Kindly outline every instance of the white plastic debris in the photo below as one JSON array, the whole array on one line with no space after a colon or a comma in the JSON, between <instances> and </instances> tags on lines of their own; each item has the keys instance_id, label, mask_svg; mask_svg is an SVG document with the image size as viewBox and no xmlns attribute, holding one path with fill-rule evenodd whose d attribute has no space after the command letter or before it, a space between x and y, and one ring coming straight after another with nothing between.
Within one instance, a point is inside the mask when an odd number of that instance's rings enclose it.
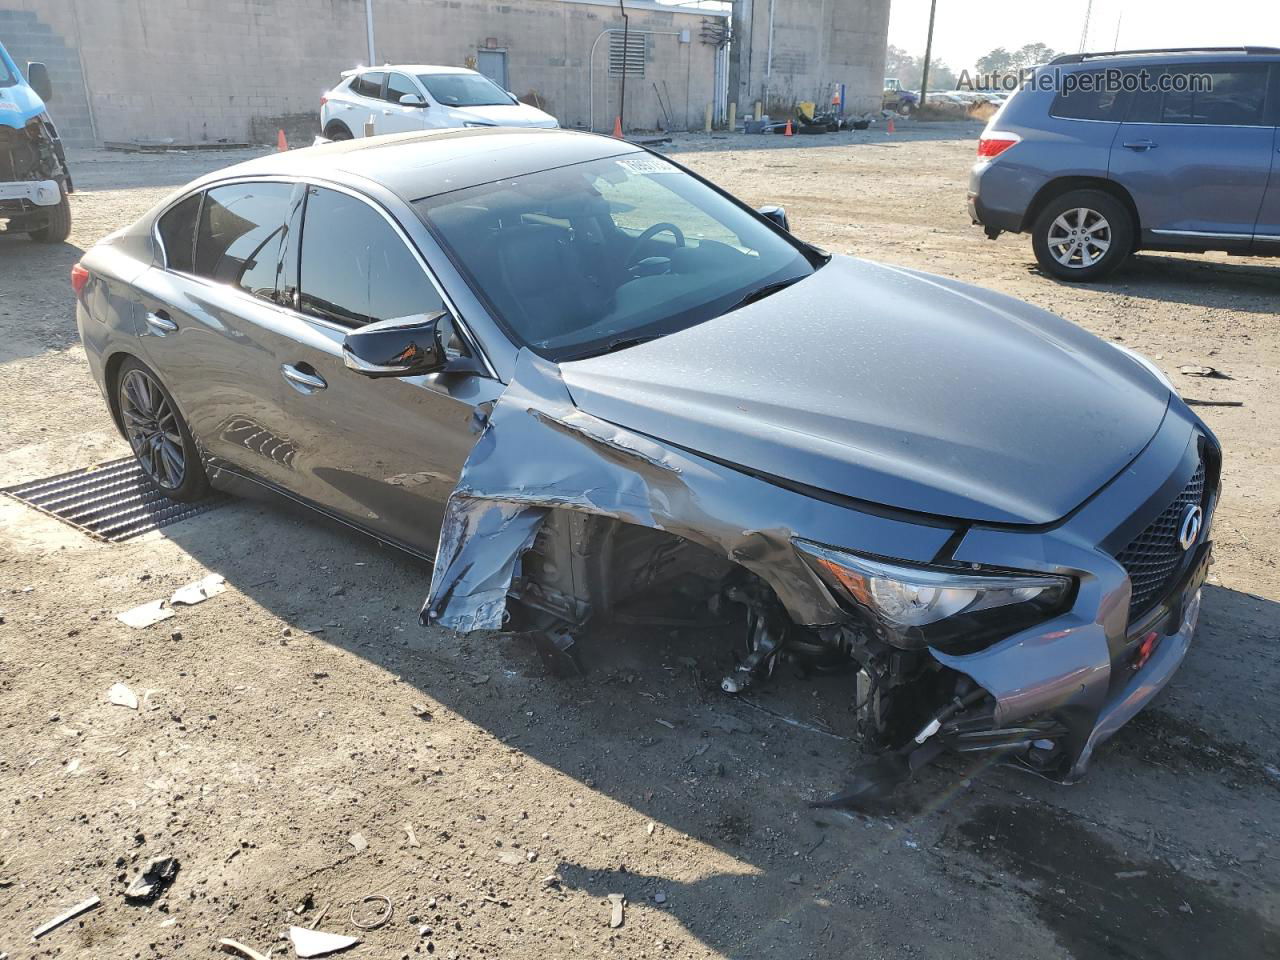
<instances>
[{"instance_id":1,"label":"white plastic debris","mask_svg":"<svg viewBox=\"0 0 1280 960\"><path fill-rule=\"evenodd\" d=\"M139 699L126 684L117 682L108 690L108 699L111 704L125 707L136 711L139 706Z\"/></svg>"},{"instance_id":2,"label":"white plastic debris","mask_svg":"<svg viewBox=\"0 0 1280 960\"><path fill-rule=\"evenodd\" d=\"M221 938L218 942L224 951L235 952L251 960L269 960L269 957L264 955L256 950L233 939L229 938Z\"/></svg>"},{"instance_id":3,"label":"white plastic debris","mask_svg":"<svg viewBox=\"0 0 1280 960\"><path fill-rule=\"evenodd\" d=\"M288 933L289 939L298 957L305 958L322 956L347 949L361 942L358 938L295 926L290 926Z\"/></svg>"},{"instance_id":4,"label":"white plastic debris","mask_svg":"<svg viewBox=\"0 0 1280 960\"><path fill-rule=\"evenodd\" d=\"M83 913L97 906L100 902L99 896L94 895L63 912L35 929L32 935L32 940L36 940Z\"/></svg>"},{"instance_id":5,"label":"white plastic debris","mask_svg":"<svg viewBox=\"0 0 1280 960\"><path fill-rule=\"evenodd\" d=\"M175 591L169 600L169 604L195 605L220 594L226 590L225 577L219 574L210 574L200 580L184 586Z\"/></svg>"},{"instance_id":6,"label":"white plastic debris","mask_svg":"<svg viewBox=\"0 0 1280 960\"><path fill-rule=\"evenodd\" d=\"M162 599L146 603L126 611L117 615L117 619L129 626L139 630L174 616L174 611L166 606L166 601Z\"/></svg>"}]
</instances>

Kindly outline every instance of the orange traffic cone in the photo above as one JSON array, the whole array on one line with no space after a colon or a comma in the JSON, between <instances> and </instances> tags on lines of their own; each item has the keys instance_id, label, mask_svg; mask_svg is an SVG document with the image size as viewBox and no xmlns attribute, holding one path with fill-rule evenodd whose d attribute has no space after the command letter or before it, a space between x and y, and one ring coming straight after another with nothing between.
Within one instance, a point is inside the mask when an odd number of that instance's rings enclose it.
<instances>
[{"instance_id":1,"label":"orange traffic cone","mask_svg":"<svg viewBox=\"0 0 1280 960\"><path fill-rule=\"evenodd\" d=\"M784 137L793 137L792 121L788 118L784 132Z\"/></svg>"},{"instance_id":2,"label":"orange traffic cone","mask_svg":"<svg viewBox=\"0 0 1280 960\"><path fill-rule=\"evenodd\" d=\"M620 117L615 117L615 122L612 135L614 138L621 139L623 138L622 126Z\"/></svg>"},{"instance_id":3,"label":"orange traffic cone","mask_svg":"<svg viewBox=\"0 0 1280 960\"><path fill-rule=\"evenodd\" d=\"M892 116L888 119L887 132L890 135L895 133L895 127L894 118Z\"/></svg>"},{"instance_id":4,"label":"orange traffic cone","mask_svg":"<svg viewBox=\"0 0 1280 960\"><path fill-rule=\"evenodd\" d=\"M284 131L282 129L278 129L277 143L277 148L279 152L285 152L289 149Z\"/></svg>"}]
</instances>

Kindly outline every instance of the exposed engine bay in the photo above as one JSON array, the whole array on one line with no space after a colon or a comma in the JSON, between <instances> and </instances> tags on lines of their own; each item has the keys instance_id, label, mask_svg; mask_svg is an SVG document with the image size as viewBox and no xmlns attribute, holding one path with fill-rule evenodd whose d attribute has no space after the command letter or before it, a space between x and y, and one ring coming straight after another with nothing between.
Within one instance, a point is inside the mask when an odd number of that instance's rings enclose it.
<instances>
[{"instance_id":1,"label":"exposed engine bay","mask_svg":"<svg viewBox=\"0 0 1280 960\"><path fill-rule=\"evenodd\" d=\"M47 185L51 183L59 188L63 195L72 193L74 188L63 147L56 130L47 115L33 118L20 128L0 124L0 220L8 220L8 231L13 232L31 231L44 227L48 216L47 208L55 206L63 199Z\"/></svg>"}]
</instances>

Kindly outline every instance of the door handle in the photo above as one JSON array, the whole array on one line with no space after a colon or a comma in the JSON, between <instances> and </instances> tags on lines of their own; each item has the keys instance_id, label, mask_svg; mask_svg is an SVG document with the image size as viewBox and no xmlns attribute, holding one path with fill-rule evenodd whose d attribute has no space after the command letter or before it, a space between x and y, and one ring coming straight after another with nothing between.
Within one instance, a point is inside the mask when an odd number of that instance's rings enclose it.
<instances>
[{"instance_id":1,"label":"door handle","mask_svg":"<svg viewBox=\"0 0 1280 960\"><path fill-rule=\"evenodd\" d=\"M1139 152L1144 152L1158 147L1158 144L1148 139L1133 141L1122 143L1125 148Z\"/></svg>"},{"instance_id":2,"label":"door handle","mask_svg":"<svg viewBox=\"0 0 1280 960\"><path fill-rule=\"evenodd\" d=\"M282 363L281 372L284 379L301 392L306 394L325 389L327 385L326 381L317 374L305 371L296 366Z\"/></svg>"},{"instance_id":3,"label":"door handle","mask_svg":"<svg viewBox=\"0 0 1280 960\"><path fill-rule=\"evenodd\" d=\"M163 336L178 330L178 326L163 309L153 312L146 312L145 320L150 332L157 336Z\"/></svg>"}]
</instances>

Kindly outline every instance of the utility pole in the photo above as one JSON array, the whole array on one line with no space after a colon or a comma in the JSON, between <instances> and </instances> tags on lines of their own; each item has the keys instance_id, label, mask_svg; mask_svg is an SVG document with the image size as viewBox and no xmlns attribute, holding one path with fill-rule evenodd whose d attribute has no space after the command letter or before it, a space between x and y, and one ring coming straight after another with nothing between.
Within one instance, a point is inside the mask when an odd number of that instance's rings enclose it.
<instances>
[{"instance_id":1,"label":"utility pole","mask_svg":"<svg viewBox=\"0 0 1280 960\"><path fill-rule=\"evenodd\" d=\"M1078 52L1084 53L1087 43L1091 16L1091 12L1093 0L1088 0L1086 8Z\"/></svg>"},{"instance_id":2,"label":"utility pole","mask_svg":"<svg viewBox=\"0 0 1280 960\"><path fill-rule=\"evenodd\" d=\"M931 5L927 40L923 63L919 108L923 108L927 102L928 82L932 43L935 20L937 0L931 0Z\"/></svg>"},{"instance_id":3,"label":"utility pole","mask_svg":"<svg viewBox=\"0 0 1280 960\"><path fill-rule=\"evenodd\" d=\"M624 124L626 79L628 70L629 54L629 20L622 0L618 0L620 12L624 22L622 64L618 118L619 134L625 129Z\"/></svg>"},{"instance_id":4,"label":"utility pole","mask_svg":"<svg viewBox=\"0 0 1280 960\"><path fill-rule=\"evenodd\" d=\"M376 65L376 60L374 34L373 0L365 0L368 53L368 65L372 66Z\"/></svg>"}]
</instances>

